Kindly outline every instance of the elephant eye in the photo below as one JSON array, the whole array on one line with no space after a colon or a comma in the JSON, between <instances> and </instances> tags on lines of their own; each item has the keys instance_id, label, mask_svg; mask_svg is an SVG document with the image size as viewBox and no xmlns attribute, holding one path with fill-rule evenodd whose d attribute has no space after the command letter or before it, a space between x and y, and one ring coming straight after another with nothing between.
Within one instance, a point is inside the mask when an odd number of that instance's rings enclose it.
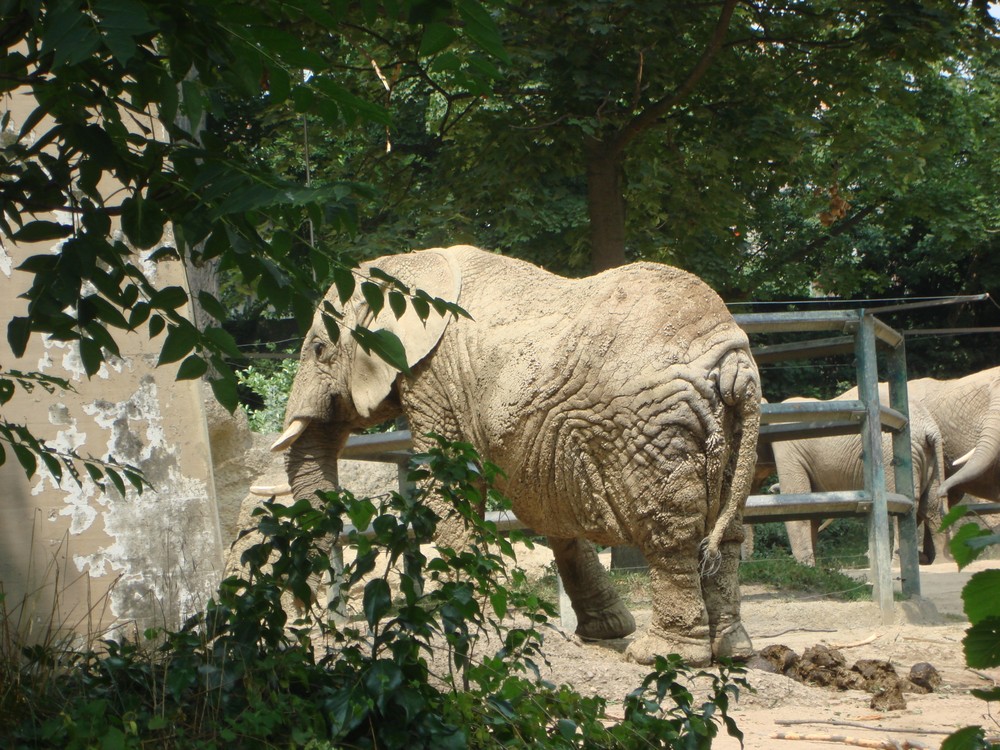
<instances>
[{"instance_id":1,"label":"elephant eye","mask_svg":"<svg viewBox=\"0 0 1000 750\"><path fill-rule=\"evenodd\" d=\"M316 340L312 345L314 355L317 359L322 357L326 349L326 344L320 340Z\"/></svg>"}]
</instances>

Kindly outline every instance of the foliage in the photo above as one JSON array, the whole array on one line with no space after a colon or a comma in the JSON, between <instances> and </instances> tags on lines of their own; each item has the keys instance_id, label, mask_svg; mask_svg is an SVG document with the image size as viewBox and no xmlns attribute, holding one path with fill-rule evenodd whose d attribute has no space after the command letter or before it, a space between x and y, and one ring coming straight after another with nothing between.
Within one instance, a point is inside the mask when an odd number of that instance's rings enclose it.
<instances>
[{"instance_id":1,"label":"foliage","mask_svg":"<svg viewBox=\"0 0 1000 750\"><path fill-rule=\"evenodd\" d=\"M794 3L697 3L585 0L564 6L520 0L500 6L492 13L508 55L487 95L470 97L449 87L447 61L424 58L391 32L364 35L364 50L379 62L385 78L357 78L355 93L372 97L380 88L391 123L378 134L338 141L310 120L314 177L356 179L379 187L365 205L357 251L372 254L401 247L472 241L578 276L591 270L594 170L602 154L615 163L620 195L596 193L608 202L624 197L623 259L663 260L700 274L728 300L808 296L811 283L844 296L932 287L950 292L990 288L968 262L986 265L992 276L997 208L991 197L997 176L996 100L997 22L979 3L839 3L822 0ZM261 134L272 163L302 171L303 128L286 126ZM359 71L371 61L359 54L352 62Z\"/></svg>"},{"instance_id":2,"label":"foliage","mask_svg":"<svg viewBox=\"0 0 1000 750\"><path fill-rule=\"evenodd\" d=\"M156 286L156 262L180 258L189 270L208 268L240 279L239 286L278 311L293 313L305 329L319 292L336 272L352 280L353 260L309 242L307 228L326 225L345 232L355 229L357 184L339 179L308 184L279 176L272 168L226 148L231 132L206 126L224 119L227 100L253 101L262 120L281 112L316 118L337 134L363 123L388 124L386 109L349 91L340 66L350 44L343 32L376 22L402 28L412 44L432 45L442 55L453 41L471 42L469 60L503 54L488 14L475 0L328 4L310 0L293 4L273 0L202 2L198 0L67 0L45 3L34 0L0 0L0 96L29 96L34 108L18 123L7 109L0 113L0 234L21 246L46 249L19 260L18 270L32 276L25 314L11 319L6 335L14 358L22 355L34 334L76 343L86 374L94 375L106 359L119 355L118 337L138 330L161 342L159 364L176 364L178 379L208 378L219 401L232 410L237 402L236 380L227 360L240 354L223 324L229 313L211 289L192 288L192 298L179 286ZM0 434L26 465L25 452L33 453L59 477L61 459L8 428ZM398 345L360 329L352 331L378 354L398 364ZM451 79L455 86L482 86L490 72L486 65ZM0 373L0 394L5 402L24 381L12 373ZM88 472L121 484L119 472L85 460ZM200 311L197 325L185 310L189 301ZM307 26L315 36L309 43L298 33Z\"/></svg>"},{"instance_id":3,"label":"foliage","mask_svg":"<svg viewBox=\"0 0 1000 750\"><path fill-rule=\"evenodd\" d=\"M973 669L988 669L1000 667L1000 569L975 572L962 589L963 608L970 624L963 641L967 665ZM1000 543L1000 535L973 523L966 523L957 528L948 545L960 569L972 562L987 548ZM1000 745L989 741L983 727L968 726L950 735L942 745L942 750L990 750ZM956 525L975 506L957 505L944 517L942 530ZM973 689L972 695L989 702L1000 700L1000 688L994 687L990 689Z\"/></svg>"},{"instance_id":4,"label":"foliage","mask_svg":"<svg viewBox=\"0 0 1000 750\"><path fill-rule=\"evenodd\" d=\"M866 582L860 582L837 569L820 564L813 566L805 565L797 561L788 553L775 552L767 556L756 556L740 566L740 584L759 584L771 586L786 591L797 591L809 594L846 600L871 600L871 590Z\"/></svg>"},{"instance_id":5,"label":"foliage","mask_svg":"<svg viewBox=\"0 0 1000 750\"><path fill-rule=\"evenodd\" d=\"M247 414L251 430L262 433L281 432L283 425L285 404L298 368L298 360L292 359L262 360L237 372L237 377L239 384L251 390L260 400L261 408L247 408Z\"/></svg>"},{"instance_id":6,"label":"foliage","mask_svg":"<svg viewBox=\"0 0 1000 750\"><path fill-rule=\"evenodd\" d=\"M78 652L49 648L4 651L0 664L4 679L0 705L0 743L13 748L156 747L183 748L312 746L317 747L666 747L709 748L720 728L742 737L728 713L729 702L746 683L738 671L724 665L717 673L691 673L674 657L660 657L641 687L626 698L624 719L610 720L603 700L538 680L543 627L553 609L510 577L511 543L474 512L484 494L499 497L491 485L499 470L480 461L469 445L440 443L415 461L411 477L421 488L412 498L394 494L377 502L332 492L315 505L302 500L289 507L270 501L258 511L260 542L244 552L245 573L224 580L216 599L177 632L147 632L142 643L102 641L99 649ZM475 532L469 550L440 549L440 556L428 560L420 547L431 539L439 519L424 502L430 493L441 495ZM356 553L336 577L325 606L313 599L312 582L337 570L329 540L339 537ZM709 701L699 705L687 684L694 676L709 681ZM313 602L291 623L281 602ZM388 565L377 569L379 555Z\"/></svg>"}]
</instances>

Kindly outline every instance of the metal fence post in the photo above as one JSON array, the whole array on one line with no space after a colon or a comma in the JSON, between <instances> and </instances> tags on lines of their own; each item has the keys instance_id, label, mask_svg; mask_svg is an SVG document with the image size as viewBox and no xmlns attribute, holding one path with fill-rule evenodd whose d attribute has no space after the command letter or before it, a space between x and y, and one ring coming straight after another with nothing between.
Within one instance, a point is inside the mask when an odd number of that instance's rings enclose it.
<instances>
[{"instance_id":1,"label":"metal fence post","mask_svg":"<svg viewBox=\"0 0 1000 750\"><path fill-rule=\"evenodd\" d=\"M865 489L870 495L872 503L868 521L869 531L869 556L874 601L878 603L882 614L883 623L890 624L894 619L891 567L891 552L884 466L882 452L880 403L878 390L877 358L873 316L859 309L860 325L856 334L856 350L859 396L865 407L861 428L863 467Z\"/></svg>"},{"instance_id":2,"label":"metal fence post","mask_svg":"<svg viewBox=\"0 0 1000 750\"><path fill-rule=\"evenodd\" d=\"M909 412L905 355L905 340L901 339L899 343L888 352L886 367L890 406L907 417L906 426L892 434L894 476L896 493L905 495L915 502L911 511L898 517L899 539L899 551L902 593L907 596L920 596L919 555L920 540L917 535L917 504L919 500L915 495L911 442L910 416Z\"/></svg>"}]
</instances>

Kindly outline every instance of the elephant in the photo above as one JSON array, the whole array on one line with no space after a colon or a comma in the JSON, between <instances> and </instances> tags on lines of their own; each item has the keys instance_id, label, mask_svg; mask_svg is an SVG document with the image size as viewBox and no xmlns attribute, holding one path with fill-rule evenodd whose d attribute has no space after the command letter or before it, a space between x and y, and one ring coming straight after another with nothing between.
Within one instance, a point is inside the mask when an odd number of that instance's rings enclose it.
<instances>
[{"instance_id":1,"label":"elephant","mask_svg":"<svg viewBox=\"0 0 1000 750\"><path fill-rule=\"evenodd\" d=\"M742 516L754 467L759 421L760 379L745 336L720 299L703 281L685 271L655 263L635 263L582 279L563 278L523 261L461 244L384 257L361 264L358 274L376 284L385 273L412 288L459 305L471 317L430 315L424 322L410 304L398 319L388 306L376 313L357 290L343 306L334 287L319 308L301 349L300 366L287 401L284 432L273 448L287 451L286 467L293 494L299 499L336 485L336 459L350 432L402 415L408 420L417 452L428 447L431 433L472 444L483 458L501 467L506 475L499 487L524 525L547 537L560 575L578 619L577 634L586 639L622 638L635 632L635 619L615 593L593 545L636 544L650 562L654 611L648 631L628 644L626 658L651 664L657 654L676 653L695 666L717 657L749 658L753 646L740 618L738 569ZM325 304L336 307L345 330L357 325L394 332L404 346L410 373L402 374L343 334L333 342L321 316Z\"/></svg>"},{"instance_id":2,"label":"elephant","mask_svg":"<svg viewBox=\"0 0 1000 750\"><path fill-rule=\"evenodd\" d=\"M1000 366L989 368L957 379L943 380L924 378L909 380L908 385L910 399L919 403L928 410L940 428L943 439L947 478L941 483L942 494L947 494L949 505L957 503L966 493L992 501L1000 500Z\"/></svg>"},{"instance_id":3,"label":"elephant","mask_svg":"<svg viewBox=\"0 0 1000 750\"><path fill-rule=\"evenodd\" d=\"M772 446L781 493L795 493L857 490L864 487L861 434L849 434L773 442ZM941 431L929 412L910 397L909 410L913 475L918 524L923 523L923 546L920 562L933 562L939 544L932 533L940 524L941 516L940 485L944 476L944 452ZM786 526L793 555L801 563L814 565L819 520L787 521ZM890 493L895 491L891 434L882 432L882 447L887 489ZM855 386L833 400L858 400L858 390ZM888 385L881 382L879 389L880 403L888 403ZM784 403L813 401L805 398L789 398Z\"/></svg>"}]
</instances>

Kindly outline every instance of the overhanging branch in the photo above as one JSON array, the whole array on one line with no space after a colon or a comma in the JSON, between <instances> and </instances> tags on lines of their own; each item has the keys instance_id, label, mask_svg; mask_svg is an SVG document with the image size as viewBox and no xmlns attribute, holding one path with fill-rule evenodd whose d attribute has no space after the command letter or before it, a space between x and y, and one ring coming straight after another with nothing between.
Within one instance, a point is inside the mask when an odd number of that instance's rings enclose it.
<instances>
[{"instance_id":1,"label":"overhanging branch","mask_svg":"<svg viewBox=\"0 0 1000 750\"><path fill-rule=\"evenodd\" d=\"M731 20L738 0L726 0L711 37L701 57L682 84L669 96L657 102L632 119L617 135L611 143L609 151L613 153L620 153L627 145L690 94L707 72L716 56L724 44Z\"/></svg>"}]
</instances>

